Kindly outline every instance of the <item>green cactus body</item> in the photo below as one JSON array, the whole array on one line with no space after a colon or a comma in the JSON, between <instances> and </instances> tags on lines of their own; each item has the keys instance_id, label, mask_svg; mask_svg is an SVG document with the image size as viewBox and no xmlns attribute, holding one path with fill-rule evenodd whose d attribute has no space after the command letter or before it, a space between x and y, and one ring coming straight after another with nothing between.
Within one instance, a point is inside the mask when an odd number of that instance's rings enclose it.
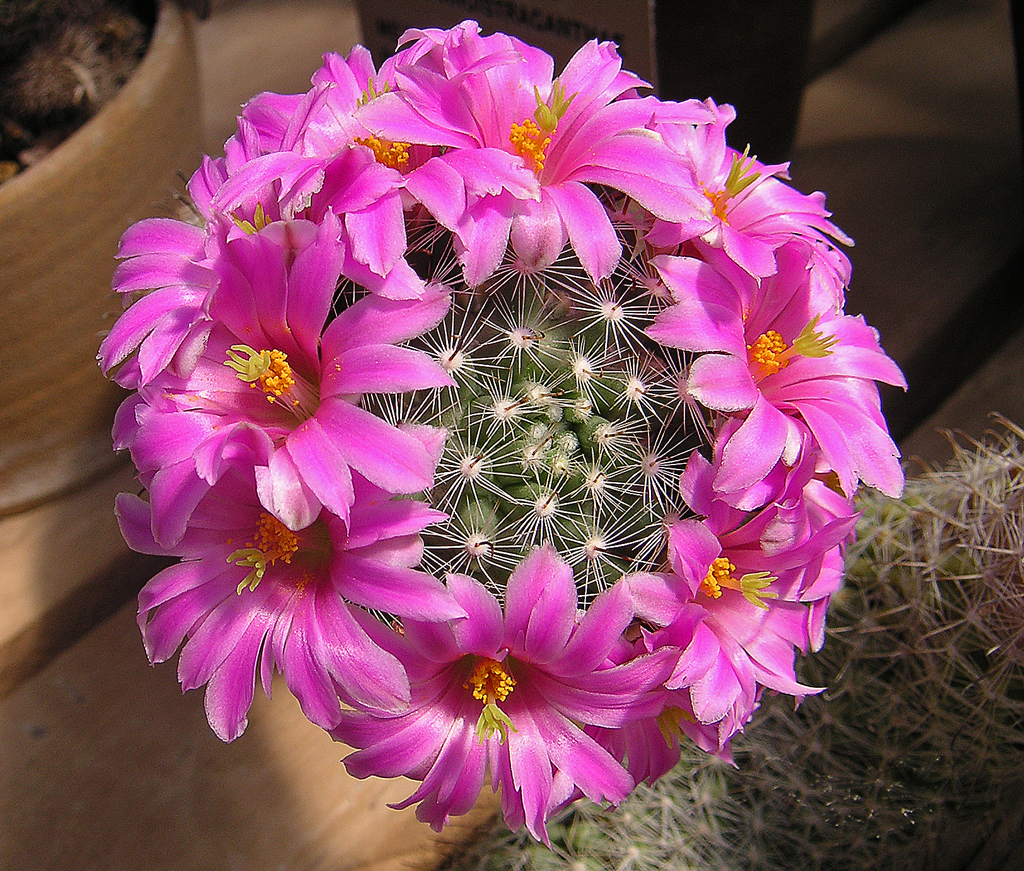
<instances>
[{"instance_id":1,"label":"green cactus body","mask_svg":"<svg viewBox=\"0 0 1024 871\"><path fill-rule=\"evenodd\" d=\"M416 344L431 353L449 373L457 386L402 398L366 397L364 402L394 422L444 426L447 437L429 500L450 519L425 531L423 566L439 577L450 571L469 573L502 594L510 573L535 546L549 541L574 568L582 606L628 571L654 568L663 554L666 523L686 511L677 487L686 456L700 443L698 428L687 435L679 385L685 362L682 353L671 358L643 333L669 301L635 238L621 230L627 251L613 277L597 287L570 253L538 275L524 274L511 263L477 291L455 292L448 318ZM441 256L431 269L438 283L453 274L450 257Z\"/></svg>"},{"instance_id":2,"label":"green cactus body","mask_svg":"<svg viewBox=\"0 0 1024 871\"><path fill-rule=\"evenodd\" d=\"M868 491L859 497L863 516L847 556L847 584L830 603L828 639L821 652L805 659L799 674L804 683L828 688L794 708L791 698L768 696L744 735L735 741L736 769L691 748L677 768L653 786L642 785L615 811L605 812L581 802L552 831L552 852L522 836L497 832L476 842L452 867L458 871L517 869L574 871L712 868L724 871L862 871L875 868L1009 871L1020 867L1024 787L1024 430L1004 422L1003 432L987 443L958 448L948 468L908 481L905 497L896 501Z\"/></svg>"}]
</instances>

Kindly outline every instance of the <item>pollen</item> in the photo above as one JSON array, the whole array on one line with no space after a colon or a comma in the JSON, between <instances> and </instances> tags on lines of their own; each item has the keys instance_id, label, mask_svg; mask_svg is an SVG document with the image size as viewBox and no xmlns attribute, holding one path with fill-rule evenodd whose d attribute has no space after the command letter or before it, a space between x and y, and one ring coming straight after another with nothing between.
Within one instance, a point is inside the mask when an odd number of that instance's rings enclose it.
<instances>
[{"instance_id":1,"label":"pollen","mask_svg":"<svg viewBox=\"0 0 1024 871\"><path fill-rule=\"evenodd\" d=\"M488 705L507 700L517 682L506 669L503 664L491 659L481 658L476 664L472 673L464 685L465 688L472 690L473 698L484 702Z\"/></svg>"},{"instance_id":2,"label":"pollen","mask_svg":"<svg viewBox=\"0 0 1024 871\"><path fill-rule=\"evenodd\" d=\"M296 383L285 353L277 349L257 351L246 345L235 345L227 352L229 358L225 364L237 372L239 379L247 382L256 387L257 383L267 396L268 402L273 402L291 389Z\"/></svg>"},{"instance_id":3,"label":"pollen","mask_svg":"<svg viewBox=\"0 0 1024 871\"><path fill-rule=\"evenodd\" d=\"M287 563L291 561L291 557L298 551L298 537L279 520L268 513L264 512L260 516L255 537L254 546L260 549L265 555L270 564L279 559Z\"/></svg>"},{"instance_id":4,"label":"pollen","mask_svg":"<svg viewBox=\"0 0 1024 871\"><path fill-rule=\"evenodd\" d=\"M709 597L717 599L722 596L722 588L733 586L732 573L736 570L736 566L724 557L718 557L712 562L700 589Z\"/></svg>"},{"instance_id":5,"label":"pollen","mask_svg":"<svg viewBox=\"0 0 1024 871\"><path fill-rule=\"evenodd\" d=\"M768 606L763 600L767 598L778 598L778 594L765 588L776 581L776 577L765 571L744 574L738 581L732 576L737 567L725 557L718 557L712 563L705 578L701 583L700 590L713 599L721 598L723 589L730 589L740 592L749 603L763 610L767 610Z\"/></svg>"},{"instance_id":6,"label":"pollen","mask_svg":"<svg viewBox=\"0 0 1024 871\"><path fill-rule=\"evenodd\" d=\"M712 191L704 190L705 197L711 202L713 214L721 221L727 222L728 195L725 190L719 191Z\"/></svg>"},{"instance_id":7,"label":"pollen","mask_svg":"<svg viewBox=\"0 0 1024 871\"><path fill-rule=\"evenodd\" d=\"M511 719L498 707L497 702L505 701L517 683L503 664L488 658L479 658L468 680L464 683L464 687L472 690L473 698L482 701L484 705L476 725L475 733L481 744L497 732L499 744L507 739L509 730L517 731Z\"/></svg>"},{"instance_id":8,"label":"pollen","mask_svg":"<svg viewBox=\"0 0 1024 871\"><path fill-rule=\"evenodd\" d=\"M747 345L749 364L756 364L760 367L762 375L774 374L788 365L788 359L784 356L789 348L778 332L774 330L769 330L759 336L752 345Z\"/></svg>"},{"instance_id":9,"label":"pollen","mask_svg":"<svg viewBox=\"0 0 1024 871\"><path fill-rule=\"evenodd\" d=\"M509 139L516 153L523 158L527 166L538 175L543 171L546 158L546 151L551 142L551 136L546 134L532 119L525 119L522 124L512 123Z\"/></svg>"},{"instance_id":10,"label":"pollen","mask_svg":"<svg viewBox=\"0 0 1024 871\"><path fill-rule=\"evenodd\" d=\"M823 334L818 328L820 314L810 320L791 345L787 346L781 335L773 330L769 330L759 336L752 345L747 346L749 363L760 367L754 378L758 379L773 374L786 367L793 357L823 358L830 355L838 341L837 337Z\"/></svg>"},{"instance_id":11,"label":"pollen","mask_svg":"<svg viewBox=\"0 0 1024 871\"><path fill-rule=\"evenodd\" d=\"M393 169L399 170L408 164L410 143L394 142L372 135L365 138L355 138L355 142L371 149L377 162Z\"/></svg>"},{"instance_id":12,"label":"pollen","mask_svg":"<svg viewBox=\"0 0 1024 871\"><path fill-rule=\"evenodd\" d=\"M276 518L264 511L260 516L253 540L247 543L247 547L234 551L227 557L227 561L236 565L251 568L249 573L238 586L237 592L239 596L247 586L253 592L262 579L267 569L279 560L288 564L298 549L298 537Z\"/></svg>"}]
</instances>

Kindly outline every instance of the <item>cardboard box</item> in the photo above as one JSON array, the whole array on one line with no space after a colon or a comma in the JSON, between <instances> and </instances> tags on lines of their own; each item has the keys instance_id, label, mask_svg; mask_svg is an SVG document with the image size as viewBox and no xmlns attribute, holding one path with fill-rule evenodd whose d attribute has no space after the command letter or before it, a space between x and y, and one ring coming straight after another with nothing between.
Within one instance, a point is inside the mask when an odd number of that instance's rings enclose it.
<instances>
[{"instance_id":1,"label":"cardboard box","mask_svg":"<svg viewBox=\"0 0 1024 871\"><path fill-rule=\"evenodd\" d=\"M409 28L451 27L466 19L476 19L484 33L507 32L552 54L557 74L579 47L592 38L616 42L625 67L648 81L663 100L713 99L736 106L739 116L729 132L729 143L741 151L748 142L753 152L768 162L788 160L799 111L811 28L813 0L662 0L355 0L365 42L378 64L395 50L398 38Z\"/></svg>"},{"instance_id":2,"label":"cardboard box","mask_svg":"<svg viewBox=\"0 0 1024 871\"><path fill-rule=\"evenodd\" d=\"M654 0L597 0L593 3L574 0L388 0L356 0L364 41L378 64L395 50L397 41L406 29L428 27L449 28L468 18L478 21L484 34L502 30L550 53L554 57L556 73L586 41L593 39L616 42L626 67L655 85L654 22Z\"/></svg>"}]
</instances>

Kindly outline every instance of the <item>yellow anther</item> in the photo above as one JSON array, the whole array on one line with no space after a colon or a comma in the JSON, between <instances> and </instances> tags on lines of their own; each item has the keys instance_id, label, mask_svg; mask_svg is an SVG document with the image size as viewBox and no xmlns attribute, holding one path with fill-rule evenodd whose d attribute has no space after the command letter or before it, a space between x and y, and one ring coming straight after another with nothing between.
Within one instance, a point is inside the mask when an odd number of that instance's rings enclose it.
<instances>
[{"instance_id":1,"label":"yellow anther","mask_svg":"<svg viewBox=\"0 0 1024 871\"><path fill-rule=\"evenodd\" d=\"M258 351L246 345L233 345L227 353L229 358L224 364L237 371L239 379L247 382L255 387L257 381L270 402L283 395L295 385L295 379L285 353L277 349Z\"/></svg>"},{"instance_id":2,"label":"yellow anther","mask_svg":"<svg viewBox=\"0 0 1024 871\"><path fill-rule=\"evenodd\" d=\"M499 733L499 743L504 741L507 737L508 730L517 731L510 718L497 706L496 702L504 701L512 691L516 682L503 664L491 659L481 658L476 664L464 687L472 690L473 698L485 703L476 726L476 736L481 743L495 733Z\"/></svg>"},{"instance_id":3,"label":"yellow anther","mask_svg":"<svg viewBox=\"0 0 1024 871\"><path fill-rule=\"evenodd\" d=\"M736 570L736 566L724 557L717 557L711 564L705 578L701 584L701 591L710 597L716 599L722 597L722 587L730 586L732 572Z\"/></svg>"},{"instance_id":4,"label":"yellow anther","mask_svg":"<svg viewBox=\"0 0 1024 871\"><path fill-rule=\"evenodd\" d=\"M682 722L697 723L695 717L683 709L675 706L668 706L655 718L660 731L667 743L671 746L682 734Z\"/></svg>"},{"instance_id":5,"label":"yellow anther","mask_svg":"<svg viewBox=\"0 0 1024 871\"><path fill-rule=\"evenodd\" d=\"M769 330L759 336L752 345L747 345L749 362L761 367L755 377L759 379L777 372L788 365L792 358L799 356L814 358L822 358L830 355L834 346L839 342L837 337L824 335L816 328L821 316L816 315L804 328L791 345L787 346L779 333L774 330Z\"/></svg>"},{"instance_id":6,"label":"yellow anther","mask_svg":"<svg viewBox=\"0 0 1024 871\"><path fill-rule=\"evenodd\" d=\"M512 691L516 682L502 664L494 660L488 659L481 659L476 665L472 674L463 686L472 689L474 698L492 704L496 701L504 701Z\"/></svg>"},{"instance_id":7,"label":"yellow anther","mask_svg":"<svg viewBox=\"0 0 1024 871\"><path fill-rule=\"evenodd\" d=\"M238 586L237 591L239 596L247 586L251 591L256 589L267 569L278 560L289 563L298 549L298 537L276 518L264 511L260 516L253 541L247 542L247 547L234 551L227 557L227 561L239 566L246 566L252 569Z\"/></svg>"},{"instance_id":8,"label":"yellow anther","mask_svg":"<svg viewBox=\"0 0 1024 871\"><path fill-rule=\"evenodd\" d=\"M789 364L785 355L788 349L786 344L779 333L774 330L768 330L757 338L753 344L747 346L749 363L761 366L761 376L774 374Z\"/></svg>"},{"instance_id":9,"label":"yellow anther","mask_svg":"<svg viewBox=\"0 0 1024 871\"><path fill-rule=\"evenodd\" d=\"M404 165L408 164L410 143L388 141L372 135L366 138L356 138L355 142L371 149L377 162L394 169L401 169Z\"/></svg>"},{"instance_id":10,"label":"yellow anther","mask_svg":"<svg viewBox=\"0 0 1024 871\"><path fill-rule=\"evenodd\" d=\"M551 136L546 134L532 119L524 119L523 124L512 123L509 139L515 151L538 176L543 170L546 157L546 150L551 142Z\"/></svg>"}]
</instances>

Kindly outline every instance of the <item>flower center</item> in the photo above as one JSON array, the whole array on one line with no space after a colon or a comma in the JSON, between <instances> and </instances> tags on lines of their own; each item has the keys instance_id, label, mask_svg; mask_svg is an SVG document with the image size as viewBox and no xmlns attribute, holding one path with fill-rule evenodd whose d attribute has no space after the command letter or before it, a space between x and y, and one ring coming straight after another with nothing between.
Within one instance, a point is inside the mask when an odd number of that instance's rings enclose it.
<instances>
[{"instance_id":1,"label":"flower center","mask_svg":"<svg viewBox=\"0 0 1024 871\"><path fill-rule=\"evenodd\" d=\"M769 330L759 336L752 345L748 345L748 358L751 365L757 365L760 369L759 376L763 377L777 372L788 365L789 360L785 355L788 349L786 344L779 333L774 330Z\"/></svg>"},{"instance_id":2,"label":"flower center","mask_svg":"<svg viewBox=\"0 0 1024 871\"><path fill-rule=\"evenodd\" d=\"M262 579L268 567L280 560L286 563L290 563L294 554L298 551L298 537L280 521L264 511L260 516L254 538L246 547L233 552L227 557L227 561L239 566L247 566L252 569L239 585L237 591L239 596L247 586L253 592Z\"/></svg>"},{"instance_id":3,"label":"flower center","mask_svg":"<svg viewBox=\"0 0 1024 871\"><path fill-rule=\"evenodd\" d=\"M316 394L312 387L293 371L284 352L276 349L258 351L247 345L232 345L227 353L228 359L224 364L236 372L238 378L256 388L262 389L269 403L281 405L301 420L307 419L314 414L318 404Z\"/></svg>"},{"instance_id":4,"label":"flower center","mask_svg":"<svg viewBox=\"0 0 1024 871\"><path fill-rule=\"evenodd\" d=\"M488 658L479 658L470 676L464 684L465 688L472 690L473 698L485 703L476 727L476 736L481 743L495 733L499 733L499 744L507 738L508 730L517 731L509 717L497 706L497 702L505 701L517 683L503 664Z\"/></svg>"},{"instance_id":5,"label":"flower center","mask_svg":"<svg viewBox=\"0 0 1024 871\"><path fill-rule=\"evenodd\" d=\"M407 164L409 160L408 150L411 146L410 143L388 141L380 138L375 135L371 135L366 138L355 138L355 142L369 148L373 151L376 161L390 168L399 170Z\"/></svg>"},{"instance_id":6,"label":"flower center","mask_svg":"<svg viewBox=\"0 0 1024 871\"><path fill-rule=\"evenodd\" d=\"M270 222L269 218L266 214L261 203L258 201L255 207L253 221L249 222L232 213L231 217L234 223L248 235L253 235L267 226Z\"/></svg>"},{"instance_id":7,"label":"flower center","mask_svg":"<svg viewBox=\"0 0 1024 871\"><path fill-rule=\"evenodd\" d=\"M757 367L754 376L756 381L773 374L786 367L794 357L822 358L831 354L833 347L838 341L837 337L824 335L817 328L821 315L816 315L807 324L791 345L787 346L781 335L776 330L769 330L757 337L753 344L747 345L749 364Z\"/></svg>"},{"instance_id":8,"label":"flower center","mask_svg":"<svg viewBox=\"0 0 1024 871\"><path fill-rule=\"evenodd\" d=\"M742 154L734 154L731 167L723 188L717 191L704 190L705 196L712 202L714 215L724 222L727 221L727 213L729 201L741 193L760 178L761 172L752 170L756 157L749 157L749 144Z\"/></svg>"},{"instance_id":9,"label":"flower center","mask_svg":"<svg viewBox=\"0 0 1024 871\"><path fill-rule=\"evenodd\" d=\"M546 150L551 142L551 136L544 131L531 119L524 119L523 124L512 123L509 139L516 153L523 158L527 166L538 175L543 171L546 155Z\"/></svg>"},{"instance_id":10,"label":"flower center","mask_svg":"<svg viewBox=\"0 0 1024 871\"><path fill-rule=\"evenodd\" d=\"M777 598L779 594L764 589L778 579L765 571L745 574L738 581L733 577L736 567L728 558L720 556L713 560L705 578L700 585L700 591L710 598L717 599L723 595L723 589L730 589L738 591L753 605L764 610L768 609L767 604L763 602L763 598Z\"/></svg>"},{"instance_id":11,"label":"flower center","mask_svg":"<svg viewBox=\"0 0 1024 871\"><path fill-rule=\"evenodd\" d=\"M696 718L688 712L677 706L665 706L661 714L657 716L656 721L659 729L666 741L670 746L683 735L682 722L697 724Z\"/></svg>"}]
</instances>

